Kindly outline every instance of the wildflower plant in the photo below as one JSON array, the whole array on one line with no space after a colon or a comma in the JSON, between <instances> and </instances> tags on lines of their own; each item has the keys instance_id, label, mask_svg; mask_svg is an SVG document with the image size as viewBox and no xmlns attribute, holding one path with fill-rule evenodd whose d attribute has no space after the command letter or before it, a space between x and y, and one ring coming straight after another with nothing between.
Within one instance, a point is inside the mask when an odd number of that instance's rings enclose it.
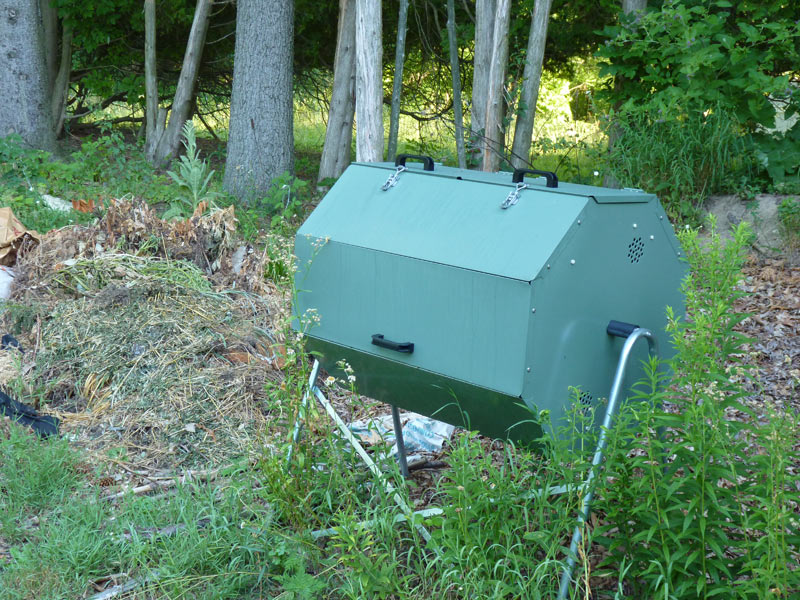
<instances>
[{"instance_id":1,"label":"wildflower plant","mask_svg":"<svg viewBox=\"0 0 800 600\"><path fill-rule=\"evenodd\" d=\"M733 309L749 234L746 224L739 225L732 242L723 245L712 219L710 240L701 246L696 229L679 234L692 270L684 285L687 307L686 321L671 313L669 329L677 355L671 362L672 375L668 380L655 360L646 366L647 379L638 385L637 397L648 401L628 403L621 412L608 452L605 486L595 507L606 515L596 539L610 551L604 567L615 573L622 564L629 565L635 597L682 599L718 597L749 599L792 596L800 591L800 573L789 565L797 562L797 527L792 522L800 498L797 476L787 472L787 464L800 458L792 443L797 420L790 415L778 418L773 408L758 412L747 402L744 383L753 377L752 369L744 362L746 339L733 328L746 317Z\"/></svg>"}]
</instances>

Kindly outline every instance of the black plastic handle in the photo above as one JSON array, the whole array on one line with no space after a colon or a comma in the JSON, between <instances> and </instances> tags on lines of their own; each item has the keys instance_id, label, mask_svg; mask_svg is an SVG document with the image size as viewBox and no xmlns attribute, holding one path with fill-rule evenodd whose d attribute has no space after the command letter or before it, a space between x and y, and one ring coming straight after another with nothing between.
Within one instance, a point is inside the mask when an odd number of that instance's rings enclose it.
<instances>
[{"instance_id":1,"label":"black plastic handle","mask_svg":"<svg viewBox=\"0 0 800 600\"><path fill-rule=\"evenodd\" d=\"M396 155L395 166L405 166L407 159L414 159L422 161L424 164L424 171L434 171L434 161L432 157L423 155L403 154Z\"/></svg>"},{"instance_id":2,"label":"black plastic handle","mask_svg":"<svg viewBox=\"0 0 800 600\"><path fill-rule=\"evenodd\" d=\"M396 351L402 353L413 353L414 349L414 343L410 342L397 342L385 339L384 334L374 334L372 337L372 344L384 348Z\"/></svg>"},{"instance_id":3,"label":"black plastic handle","mask_svg":"<svg viewBox=\"0 0 800 600\"><path fill-rule=\"evenodd\" d=\"M546 187L551 188L558 188L558 176L553 172L531 169L515 169L512 178L512 183L519 183L523 182L525 174L531 174L546 177Z\"/></svg>"},{"instance_id":4,"label":"black plastic handle","mask_svg":"<svg viewBox=\"0 0 800 600\"><path fill-rule=\"evenodd\" d=\"M629 337L632 332L640 326L637 325L614 320L610 320L607 327L607 334L612 336L624 338Z\"/></svg>"}]
</instances>

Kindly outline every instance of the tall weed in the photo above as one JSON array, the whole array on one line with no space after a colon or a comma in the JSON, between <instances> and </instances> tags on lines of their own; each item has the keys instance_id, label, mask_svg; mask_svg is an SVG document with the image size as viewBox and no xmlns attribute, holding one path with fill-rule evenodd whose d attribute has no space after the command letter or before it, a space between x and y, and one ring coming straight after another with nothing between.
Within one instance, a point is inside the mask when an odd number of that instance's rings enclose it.
<instances>
[{"instance_id":1,"label":"tall weed","mask_svg":"<svg viewBox=\"0 0 800 600\"><path fill-rule=\"evenodd\" d=\"M629 109L614 116L609 120L609 132L615 138L607 157L609 172L625 187L636 187L659 196L671 218L698 224L702 203L708 195L729 190L742 179L750 176L753 164L753 153L742 133L742 129L732 114L718 107L706 113L691 112L683 116L666 114L660 110Z\"/></svg>"},{"instance_id":2,"label":"tall weed","mask_svg":"<svg viewBox=\"0 0 800 600\"><path fill-rule=\"evenodd\" d=\"M737 228L733 241L724 245L711 222L711 238L703 244L694 230L681 236L692 271L685 283L687 321L671 315L669 328L677 353L671 363L672 377L667 382L655 361L648 365L648 380L638 387L638 396L650 402L630 403L621 412L609 449L605 485L596 507L606 515L597 539L610 551L604 566L615 572L623 563L631 566L628 582L635 598L738 598L793 597L800 592L800 572L790 566L796 558L798 538L795 512L800 501L797 478L786 467L800 458L792 446L797 423L791 415L778 417L773 411L758 414L745 401L745 382L754 374L742 361L747 340L733 328L746 317L733 309L749 234L745 224Z\"/></svg>"}]
</instances>

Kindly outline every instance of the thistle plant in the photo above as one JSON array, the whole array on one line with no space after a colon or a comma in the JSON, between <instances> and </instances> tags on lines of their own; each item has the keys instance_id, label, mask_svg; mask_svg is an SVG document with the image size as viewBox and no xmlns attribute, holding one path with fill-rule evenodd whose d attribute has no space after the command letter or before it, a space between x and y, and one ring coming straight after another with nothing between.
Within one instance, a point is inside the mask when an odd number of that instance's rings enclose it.
<instances>
[{"instance_id":1,"label":"thistle plant","mask_svg":"<svg viewBox=\"0 0 800 600\"><path fill-rule=\"evenodd\" d=\"M186 151L184 155L180 156L177 172L173 171L167 171L167 175L180 187L189 193L173 202L163 215L163 219L186 218L194 214L201 202L208 201L211 205L212 198L217 194L208 191L208 185L215 171L211 169L205 159L201 159L197 145L195 128L191 121L186 121L182 129L183 140L182 142Z\"/></svg>"}]
</instances>

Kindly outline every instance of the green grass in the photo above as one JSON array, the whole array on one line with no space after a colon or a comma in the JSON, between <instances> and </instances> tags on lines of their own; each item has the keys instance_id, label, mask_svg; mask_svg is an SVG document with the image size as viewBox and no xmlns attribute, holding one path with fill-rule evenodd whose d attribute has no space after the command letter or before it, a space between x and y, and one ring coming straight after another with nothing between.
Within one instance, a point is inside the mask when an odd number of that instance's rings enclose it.
<instances>
[{"instance_id":1,"label":"green grass","mask_svg":"<svg viewBox=\"0 0 800 600\"><path fill-rule=\"evenodd\" d=\"M118 573L149 581L144 587L160 598L214 598L271 597L280 586L278 579L291 580L293 574L305 573L305 556L299 543L275 532L272 525L272 508L267 494L249 472L241 473L233 480L217 484L187 484L160 498L129 496L114 504L101 498L103 488L92 487L92 478L77 474L75 467L78 456L65 441L42 441L13 427L10 438L0 443L0 513L0 537L14 543L11 562L0 571L0 599L10 599L83 597L91 591L90 582ZM178 525L176 534L164 534L163 529ZM38 516L38 527L30 523L32 516Z\"/></svg>"}]
</instances>

